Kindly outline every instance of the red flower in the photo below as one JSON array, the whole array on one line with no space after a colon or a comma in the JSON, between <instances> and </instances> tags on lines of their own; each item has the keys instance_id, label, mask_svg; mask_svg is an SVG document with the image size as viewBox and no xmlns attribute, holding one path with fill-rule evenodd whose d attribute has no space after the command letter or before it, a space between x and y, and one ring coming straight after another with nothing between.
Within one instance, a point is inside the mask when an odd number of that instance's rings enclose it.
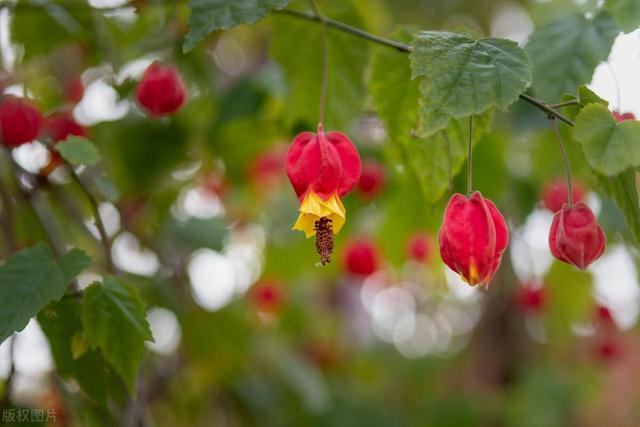
<instances>
[{"instance_id":1,"label":"red flower","mask_svg":"<svg viewBox=\"0 0 640 427\"><path fill-rule=\"evenodd\" d=\"M79 103L82 99L84 95L84 88L81 78L77 77L66 80L64 84L64 93L65 99L74 104Z\"/></svg>"},{"instance_id":2,"label":"red flower","mask_svg":"<svg viewBox=\"0 0 640 427\"><path fill-rule=\"evenodd\" d=\"M144 108L150 116L156 117L173 114L184 104L187 95L187 91L181 78L177 70L172 65L164 65L158 61L154 61L146 70L135 92L135 97L140 106Z\"/></svg>"},{"instance_id":3,"label":"red flower","mask_svg":"<svg viewBox=\"0 0 640 427\"><path fill-rule=\"evenodd\" d=\"M253 287L250 293L250 297L253 304L259 311L267 313L275 313L280 310L284 301L284 292L280 284L274 281L266 281L266 280L258 283Z\"/></svg>"},{"instance_id":4,"label":"red flower","mask_svg":"<svg viewBox=\"0 0 640 427\"><path fill-rule=\"evenodd\" d=\"M285 163L285 148L279 145L261 153L256 157L251 165L250 173L253 184L261 190L269 190L274 188L284 177L282 170Z\"/></svg>"},{"instance_id":5,"label":"red flower","mask_svg":"<svg viewBox=\"0 0 640 427\"><path fill-rule=\"evenodd\" d=\"M337 234L345 223L346 212L341 199L356 186L360 176L361 165L358 151L346 135L335 131L325 133L322 124L318 124L318 133L304 132L295 137L288 150L285 160L285 170L300 202L300 214L292 229L304 231L307 238L316 235L316 246L323 264L329 263L333 247L333 234Z\"/></svg>"},{"instance_id":6,"label":"red flower","mask_svg":"<svg viewBox=\"0 0 640 427\"><path fill-rule=\"evenodd\" d=\"M362 171L358 185L359 194L368 199L374 199L384 188L386 180L386 172L384 166L378 162L371 161L363 163L362 167Z\"/></svg>"},{"instance_id":7,"label":"red flower","mask_svg":"<svg viewBox=\"0 0 640 427\"><path fill-rule=\"evenodd\" d=\"M621 113L617 111L612 112L617 122L621 122L627 120L636 120L635 115L631 112Z\"/></svg>"},{"instance_id":8,"label":"red flower","mask_svg":"<svg viewBox=\"0 0 640 427\"><path fill-rule=\"evenodd\" d=\"M410 258L414 260L419 262L423 262L427 260L430 256L431 252L431 242L430 237L427 233L423 232L415 232L409 239L407 245L407 252Z\"/></svg>"},{"instance_id":9,"label":"red flower","mask_svg":"<svg viewBox=\"0 0 640 427\"><path fill-rule=\"evenodd\" d=\"M35 105L30 101L26 99L7 95L2 100L0 104L0 132L2 139L2 144L9 148L15 148L25 143L33 141L38 135L42 124L42 115Z\"/></svg>"},{"instance_id":10,"label":"red flower","mask_svg":"<svg viewBox=\"0 0 640 427\"><path fill-rule=\"evenodd\" d=\"M459 274L471 286L478 284L487 287L499 267L503 253L508 243L509 233L506 223L502 215L491 201L482 197L481 192L475 192L469 198L457 193L452 196L445 211L444 220L439 233L440 252L442 259L451 269Z\"/></svg>"},{"instance_id":11,"label":"red flower","mask_svg":"<svg viewBox=\"0 0 640 427\"><path fill-rule=\"evenodd\" d=\"M552 212L555 213L562 208L563 204L568 203L568 188L565 179L558 179L548 183L544 187L542 193L542 199L545 207ZM574 182L572 186L573 199L574 203L581 202L584 198L586 191L584 186L578 182Z\"/></svg>"},{"instance_id":12,"label":"red flower","mask_svg":"<svg viewBox=\"0 0 640 427\"><path fill-rule=\"evenodd\" d=\"M554 216L549 236L549 244L552 255L559 260L573 265L584 271L590 264L602 255L606 246L606 239L604 233L598 224L595 215L584 203L580 202L571 207L566 204Z\"/></svg>"},{"instance_id":13,"label":"red flower","mask_svg":"<svg viewBox=\"0 0 640 427\"><path fill-rule=\"evenodd\" d=\"M538 314L544 310L547 302L547 294L544 287L533 283L526 283L517 288L515 299L517 306L524 312Z\"/></svg>"},{"instance_id":14,"label":"red flower","mask_svg":"<svg viewBox=\"0 0 640 427\"><path fill-rule=\"evenodd\" d=\"M66 140L68 136L87 136L87 132L86 128L76 122L70 114L59 112L50 115L45 118L43 128L45 133L50 137L53 142L57 142Z\"/></svg>"},{"instance_id":15,"label":"red flower","mask_svg":"<svg viewBox=\"0 0 640 427\"><path fill-rule=\"evenodd\" d=\"M349 243L344 250L344 266L349 273L360 276L369 276L378 270L379 264L379 256L377 247L372 241L365 239L359 239Z\"/></svg>"}]
</instances>

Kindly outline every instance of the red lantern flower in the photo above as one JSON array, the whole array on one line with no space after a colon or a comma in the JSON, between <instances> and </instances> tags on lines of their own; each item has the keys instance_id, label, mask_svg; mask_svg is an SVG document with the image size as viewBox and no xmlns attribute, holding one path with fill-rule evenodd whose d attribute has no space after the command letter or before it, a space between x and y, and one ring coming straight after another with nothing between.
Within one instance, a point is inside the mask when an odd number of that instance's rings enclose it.
<instances>
[{"instance_id":1,"label":"red lantern flower","mask_svg":"<svg viewBox=\"0 0 640 427\"><path fill-rule=\"evenodd\" d=\"M2 144L9 148L14 148L33 140L38 136L42 122L42 115L35 105L30 101L26 99L8 95L2 99L0 106L0 132L2 139Z\"/></svg>"},{"instance_id":2,"label":"red lantern flower","mask_svg":"<svg viewBox=\"0 0 640 427\"><path fill-rule=\"evenodd\" d=\"M383 190L386 179L386 172L384 166L377 162L370 161L364 163L362 166L362 171L358 185L358 191L365 199L373 199Z\"/></svg>"},{"instance_id":3,"label":"red lantern flower","mask_svg":"<svg viewBox=\"0 0 640 427\"><path fill-rule=\"evenodd\" d=\"M70 114L59 112L50 115L45 118L43 127L46 134L50 137L53 142L57 142L65 140L70 136L87 136L87 132L86 128L76 122Z\"/></svg>"},{"instance_id":4,"label":"red lantern flower","mask_svg":"<svg viewBox=\"0 0 640 427\"><path fill-rule=\"evenodd\" d=\"M407 246L407 252L410 258L414 260L419 262L423 262L427 260L430 256L431 252L431 242L430 237L427 233L423 232L415 232L409 239Z\"/></svg>"},{"instance_id":5,"label":"red lantern flower","mask_svg":"<svg viewBox=\"0 0 640 427\"><path fill-rule=\"evenodd\" d=\"M379 266L379 255L377 247L372 241L365 239L359 239L349 243L344 250L344 265L346 270L350 273L359 276L369 276L378 270Z\"/></svg>"},{"instance_id":6,"label":"red lantern flower","mask_svg":"<svg viewBox=\"0 0 640 427\"><path fill-rule=\"evenodd\" d=\"M621 122L627 120L636 120L635 115L631 112L629 112L621 113L617 111L612 112L617 122Z\"/></svg>"},{"instance_id":7,"label":"red lantern flower","mask_svg":"<svg viewBox=\"0 0 640 427\"><path fill-rule=\"evenodd\" d=\"M604 233L598 224L595 215L584 203L580 202L570 207L566 204L554 216L549 236L549 244L552 255L559 260L573 265L582 270L586 269L590 264L601 256L606 246L606 239Z\"/></svg>"},{"instance_id":8,"label":"red lantern flower","mask_svg":"<svg viewBox=\"0 0 640 427\"><path fill-rule=\"evenodd\" d=\"M544 310L547 302L547 295L544 287L534 283L526 283L518 287L515 298L516 303L522 312L528 313L539 314Z\"/></svg>"},{"instance_id":9,"label":"red lantern flower","mask_svg":"<svg viewBox=\"0 0 640 427\"><path fill-rule=\"evenodd\" d=\"M269 281L265 280L256 284L252 289L250 293L250 297L253 304L259 311L266 313L277 313L281 308L284 301L284 292L280 284L274 281Z\"/></svg>"},{"instance_id":10,"label":"red lantern flower","mask_svg":"<svg viewBox=\"0 0 640 427\"><path fill-rule=\"evenodd\" d=\"M136 99L140 106L144 108L151 117L158 117L173 114L184 104L187 95L187 91L181 78L177 70L172 65L165 65L158 61L154 61L146 70L136 90L135 95Z\"/></svg>"},{"instance_id":11,"label":"red lantern flower","mask_svg":"<svg viewBox=\"0 0 640 427\"><path fill-rule=\"evenodd\" d=\"M325 133L322 124L318 124L318 133L304 132L295 137L288 150L285 160L286 172L300 202L300 214L292 229L304 231L307 238L316 235L316 246L323 265L330 262L333 249L333 235L338 233L345 223L346 211L342 203L342 197L351 192L359 180L361 167L358 151L346 135L335 131Z\"/></svg>"},{"instance_id":12,"label":"red lantern flower","mask_svg":"<svg viewBox=\"0 0 640 427\"><path fill-rule=\"evenodd\" d=\"M471 286L478 284L487 287L495 274L501 262L502 255L507 246L509 238L509 232L505 220L493 203L488 199L483 198L480 192L474 192L470 197L466 197L461 194L454 194L451 198L445 211L444 220L439 233L440 252L442 259L451 269L459 274Z\"/></svg>"},{"instance_id":13,"label":"red lantern flower","mask_svg":"<svg viewBox=\"0 0 640 427\"><path fill-rule=\"evenodd\" d=\"M563 179L558 179L548 183L544 187L542 193L542 199L545 207L552 212L555 213L562 208L563 204L568 203L568 189L566 181ZM586 191L584 186L578 182L574 182L572 186L573 199L574 203L581 202L584 198Z\"/></svg>"}]
</instances>

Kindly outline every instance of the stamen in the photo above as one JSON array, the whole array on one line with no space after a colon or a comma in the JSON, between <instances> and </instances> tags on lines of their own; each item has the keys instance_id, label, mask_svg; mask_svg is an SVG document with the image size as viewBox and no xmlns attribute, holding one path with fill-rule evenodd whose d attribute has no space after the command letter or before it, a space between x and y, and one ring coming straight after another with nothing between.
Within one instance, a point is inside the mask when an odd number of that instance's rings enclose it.
<instances>
[{"instance_id":1,"label":"stamen","mask_svg":"<svg viewBox=\"0 0 640 427\"><path fill-rule=\"evenodd\" d=\"M334 246L334 240L332 226L332 220L325 217L323 217L314 222L314 229L316 232L316 249L320 257L322 265L325 265L331 262L331 257Z\"/></svg>"}]
</instances>

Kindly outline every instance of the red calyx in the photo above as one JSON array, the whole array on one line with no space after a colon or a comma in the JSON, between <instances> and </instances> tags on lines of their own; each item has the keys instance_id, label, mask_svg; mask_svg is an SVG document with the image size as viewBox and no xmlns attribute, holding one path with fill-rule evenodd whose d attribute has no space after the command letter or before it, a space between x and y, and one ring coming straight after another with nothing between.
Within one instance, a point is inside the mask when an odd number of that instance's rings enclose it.
<instances>
[{"instance_id":1,"label":"red calyx","mask_svg":"<svg viewBox=\"0 0 640 427\"><path fill-rule=\"evenodd\" d=\"M444 220L439 233L440 253L443 261L454 271L461 275L464 280L472 286L479 284L487 287L495 274L501 262L502 255L507 246L509 238L509 231L503 216L489 199L483 198L480 192L475 192L469 198L458 193L452 196L447 206L444 216Z\"/></svg>"},{"instance_id":2,"label":"red calyx","mask_svg":"<svg viewBox=\"0 0 640 427\"><path fill-rule=\"evenodd\" d=\"M412 259L416 261L421 262L427 261L431 254L431 242L430 237L427 233L423 232L417 232L410 236L407 245L407 250L408 256Z\"/></svg>"},{"instance_id":3,"label":"red calyx","mask_svg":"<svg viewBox=\"0 0 640 427\"><path fill-rule=\"evenodd\" d=\"M36 106L30 101L26 99L8 95L3 97L0 103L0 134L2 138L2 144L9 148L14 148L26 143L33 141L38 135L42 124L42 115Z\"/></svg>"},{"instance_id":4,"label":"red calyx","mask_svg":"<svg viewBox=\"0 0 640 427\"><path fill-rule=\"evenodd\" d=\"M522 312L528 313L539 314L544 310L547 302L547 295L544 287L531 283L526 283L519 287L518 287L515 298L516 303Z\"/></svg>"},{"instance_id":5,"label":"red calyx","mask_svg":"<svg viewBox=\"0 0 640 427\"><path fill-rule=\"evenodd\" d=\"M87 136L87 129L76 122L70 114L60 112L51 114L44 119L43 131L51 138L52 142L57 142L65 140L70 136Z\"/></svg>"},{"instance_id":6,"label":"red calyx","mask_svg":"<svg viewBox=\"0 0 640 427\"><path fill-rule=\"evenodd\" d=\"M362 164L362 169L360 178L358 184L358 191L365 199L372 199L382 192L384 188L386 180L386 172L383 165L374 161L370 161Z\"/></svg>"},{"instance_id":7,"label":"red calyx","mask_svg":"<svg viewBox=\"0 0 640 427\"><path fill-rule=\"evenodd\" d=\"M634 120L636 119L635 115L631 112L629 112L621 113L617 111L613 111L612 113L614 116L617 122L621 122L627 120Z\"/></svg>"},{"instance_id":8,"label":"red calyx","mask_svg":"<svg viewBox=\"0 0 640 427\"><path fill-rule=\"evenodd\" d=\"M158 61L154 61L146 70L135 92L135 97L139 105L146 110L149 115L153 117L158 117L173 114L184 104L187 94L186 88L177 70L172 65L165 65Z\"/></svg>"},{"instance_id":9,"label":"red calyx","mask_svg":"<svg viewBox=\"0 0 640 427\"><path fill-rule=\"evenodd\" d=\"M348 243L344 250L344 265L347 272L359 276L369 276L378 270L379 266L379 255L377 247L373 242L367 239L358 239Z\"/></svg>"},{"instance_id":10,"label":"red calyx","mask_svg":"<svg viewBox=\"0 0 640 427\"><path fill-rule=\"evenodd\" d=\"M554 216L549 235L549 244L552 255L559 260L573 265L582 270L586 269L590 264L601 256L606 246L606 236L598 224L595 216L588 206L581 202L569 207L566 203Z\"/></svg>"},{"instance_id":11,"label":"red calyx","mask_svg":"<svg viewBox=\"0 0 640 427\"><path fill-rule=\"evenodd\" d=\"M563 204L568 203L568 187L566 181L563 179L557 179L557 180L547 183L542 190L542 200L546 208L552 212L555 213L562 208ZM581 202L584 198L586 191L585 187L578 182L574 182L572 186L573 203Z\"/></svg>"},{"instance_id":12,"label":"red calyx","mask_svg":"<svg viewBox=\"0 0 640 427\"><path fill-rule=\"evenodd\" d=\"M275 313L280 310L284 301L284 292L280 284L274 281L266 281L266 280L258 283L253 287L250 294L251 300L254 305L259 311L267 313Z\"/></svg>"},{"instance_id":13,"label":"red calyx","mask_svg":"<svg viewBox=\"0 0 640 427\"><path fill-rule=\"evenodd\" d=\"M307 192L312 191L325 201L335 194L342 197L352 191L357 184L360 177L361 167L360 157L355 147L346 135L336 131L324 132L323 125L319 123L317 135L311 132L303 132L296 136L289 147L285 160L285 168L290 181L300 201L304 198Z\"/></svg>"}]
</instances>

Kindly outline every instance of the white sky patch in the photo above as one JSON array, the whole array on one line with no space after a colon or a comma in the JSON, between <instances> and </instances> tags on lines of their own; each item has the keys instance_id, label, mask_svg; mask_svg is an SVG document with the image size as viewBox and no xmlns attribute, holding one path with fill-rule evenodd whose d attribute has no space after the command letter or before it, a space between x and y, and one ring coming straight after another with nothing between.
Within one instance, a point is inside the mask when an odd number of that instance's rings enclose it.
<instances>
[{"instance_id":1,"label":"white sky patch","mask_svg":"<svg viewBox=\"0 0 640 427\"><path fill-rule=\"evenodd\" d=\"M636 117L640 117L640 82L640 74L640 29L628 34L620 34L615 41L608 62L599 65L596 69L591 83L589 87L601 97L609 101L611 109L617 109L622 112L633 112ZM620 89L617 89L616 80Z\"/></svg>"},{"instance_id":2,"label":"white sky patch","mask_svg":"<svg viewBox=\"0 0 640 427\"><path fill-rule=\"evenodd\" d=\"M191 284L192 295L197 304L210 311L215 311L225 306L232 301L235 293L235 271L233 262L226 256L210 249L200 249L191 256L187 269Z\"/></svg>"},{"instance_id":3,"label":"white sky patch","mask_svg":"<svg viewBox=\"0 0 640 427\"><path fill-rule=\"evenodd\" d=\"M495 37L507 38L521 44L531 35L534 29L534 25L527 11L521 6L515 3L508 2L499 4L497 6L491 22L491 34Z\"/></svg>"},{"instance_id":4,"label":"white sky patch","mask_svg":"<svg viewBox=\"0 0 640 427\"><path fill-rule=\"evenodd\" d=\"M146 276L154 276L160 267L160 263L156 254L149 249L141 246L137 238L132 234L128 232L123 232L113 241L112 250L113 260L115 264L119 269L135 274Z\"/></svg>"},{"instance_id":5,"label":"white sky patch","mask_svg":"<svg viewBox=\"0 0 640 427\"><path fill-rule=\"evenodd\" d=\"M619 326L625 329L632 327L637 320L640 308L640 285L638 281L638 274L632 258L624 246L617 244L610 247L602 258L593 264L589 270L594 275L594 291L596 299L610 309L614 318Z\"/></svg>"},{"instance_id":6,"label":"white sky patch","mask_svg":"<svg viewBox=\"0 0 640 427\"><path fill-rule=\"evenodd\" d=\"M553 218L553 214L546 209L538 208L528 215L524 225L511 233L510 250L511 262L515 272L519 279L523 281L544 277L552 265L553 259L548 244L548 238L549 232Z\"/></svg>"},{"instance_id":7,"label":"white sky patch","mask_svg":"<svg viewBox=\"0 0 640 427\"><path fill-rule=\"evenodd\" d=\"M167 309L159 307L154 307L147 311L147 317L154 340L154 342L145 341L145 345L152 351L164 355L168 355L174 353L180 343L182 334L178 320L175 314L171 311Z\"/></svg>"},{"instance_id":8,"label":"white sky patch","mask_svg":"<svg viewBox=\"0 0 640 427\"><path fill-rule=\"evenodd\" d=\"M106 121L114 121L119 120L126 116L130 107L130 103L125 100L119 100L118 94L114 88L105 82L105 77L91 82L85 89L84 96L80 103L74 108L74 117L81 125L90 126Z\"/></svg>"}]
</instances>

